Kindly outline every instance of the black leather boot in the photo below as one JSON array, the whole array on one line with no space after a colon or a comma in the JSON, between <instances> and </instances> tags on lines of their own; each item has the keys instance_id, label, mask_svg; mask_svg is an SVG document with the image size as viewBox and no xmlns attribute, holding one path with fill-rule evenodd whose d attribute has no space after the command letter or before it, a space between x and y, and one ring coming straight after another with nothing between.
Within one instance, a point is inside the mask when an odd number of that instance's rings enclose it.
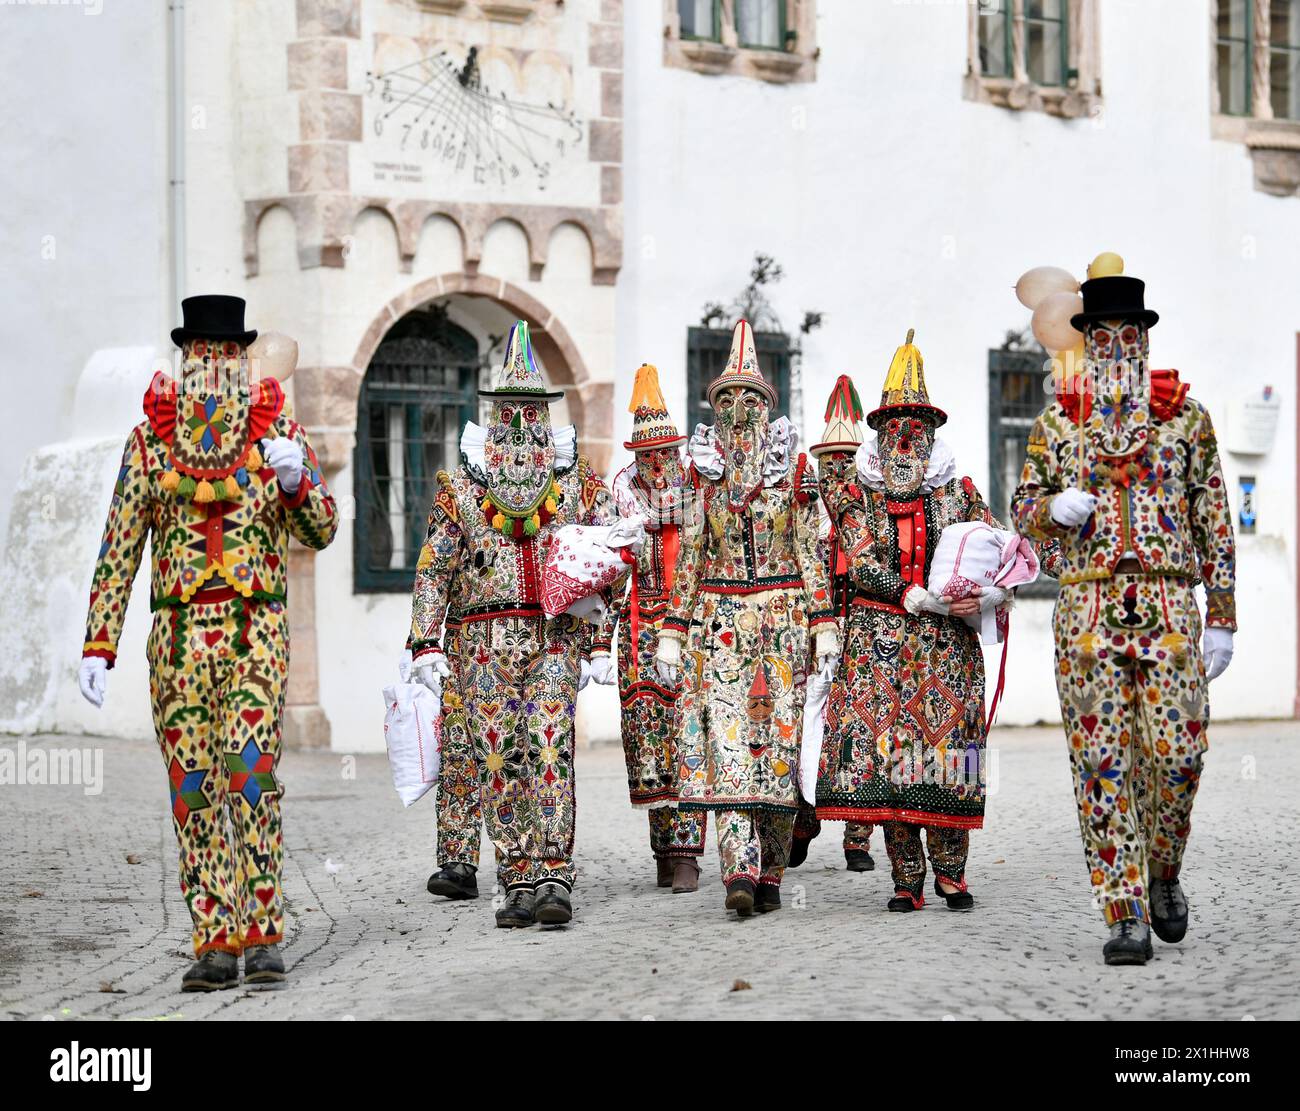
<instances>
[{"instance_id":1,"label":"black leather boot","mask_svg":"<svg viewBox=\"0 0 1300 1111\"><path fill-rule=\"evenodd\" d=\"M875 863L869 851L858 849L846 849L844 852L847 870L853 872L865 872L875 870Z\"/></svg>"},{"instance_id":2,"label":"black leather boot","mask_svg":"<svg viewBox=\"0 0 1300 1111\"><path fill-rule=\"evenodd\" d=\"M1150 927L1145 923L1135 919L1125 919L1110 925L1110 937L1103 947L1104 960L1107 965L1144 965L1153 955Z\"/></svg>"},{"instance_id":3,"label":"black leather boot","mask_svg":"<svg viewBox=\"0 0 1300 1111\"><path fill-rule=\"evenodd\" d=\"M508 891L502 905L495 913L496 925L501 928L525 928L534 924L534 892L527 888L515 888Z\"/></svg>"},{"instance_id":4,"label":"black leather boot","mask_svg":"<svg viewBox=\"0 0 1300 1111\"><path fill-rule=\"evenodd\" d=\"M754 910L758 913L763 914L780 910L782 906L779 886L767 883L760 883L757 887L754 902Z\"/></svg>"},{"instance_id":5,"label":"black leather boot","mask_svg":"<svg viewBox=\"0 0 1300 1111\"><path fill-rule=\"evenodd\" d=\"M236 987L239 980L238 958L234 954L213 950L209 950L196 960L182 977L182 992L224 990Z\"/></svg>"},{"instance_id":6,"label":"black leather boot","mask_svg":"<svg viewBox=\"0 0 1300 1111\"><path fill-rule=\"evenodd\" d=\"M285 966L276 944L247 948L244 952L244 980L246 984L271 983L285 981Z\"/></svg>"},{"instance_id":7,"label":"black leather boot","mask_svg":"<svg viewBox=\"0 0 1300 1111\"><path fill-rule=\"evenodd\" d=\"M569 892L561 883L551 881L537 884L534 908L534 917L539 924L547 926L562 925L569 923L572 918L572 906Z\"/></svg>"},{"instance_id":8,"label":"black leather boot","mask_svg":"<svg viewBox=\"0 0 1300 1111\"><path fill-rule=\"evenodd\" d=\"M755 904L755 884L745 876L733 880L727 885L725 905L727 910L735 910L739 918L746 918L752 915Z\"/></svg>"},{"instance_id":9,"label":"black leather boot","mask_svg":"<svg viewBox=\"0 0 1300 1111\"><path fill-rule=\"evenodd\" d=\"M462 863L453 863L441 868L428 878L427 887L429 893L453 900L477 898L479 893L476 878L476 870L473 866Z\"/></svg>"},{"instance_id":10,"label":"black leather boot","mask_svg":"<svg viewBox=\"0 0 1300 1111\"><path fill-rule=\"evenodd\" d=\"M1150 879L1150 909L1152 917L1152 927L1157 936L1166 943L1178 943L1186 936L1189 914L1188 904L1177 877L1170 879Z\"/></svg>"}]
</instances>

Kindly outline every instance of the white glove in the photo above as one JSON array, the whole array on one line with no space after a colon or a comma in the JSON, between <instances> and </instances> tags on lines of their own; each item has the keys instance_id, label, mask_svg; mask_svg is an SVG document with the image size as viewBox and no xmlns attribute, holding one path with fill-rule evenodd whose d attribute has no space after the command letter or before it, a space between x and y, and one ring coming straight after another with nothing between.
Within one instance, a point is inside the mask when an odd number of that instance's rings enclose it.
<instances>
[{"instance_id":1,"label":"white glove","mask_svg":"<svg viewBox=\"0 0 1300 1111\"><path fill-rule=\"evenodd\" d=\"M981 613L985 612L990 609L1000 607L1012 599L1011 592L1001 587L992 586L982 588L979 599Z\"/></svg>"},{"instance_id":2,"label":"white glove","mask_svg":"<svg viewBox=\"0 0 1300 1111\"><path fill-rule=\"evenodd\" d=\"M1064 490L1053 498L1050 507L1051 518L1059 525L1066 528L1077 528L1085 524L1095 509L1098 498L1094 495L1085 493L1077 488L1071 487Z\"/></svg>"},{"instance_id":3,"label":"white glove","mask_svg":"<svg viewBox=\"0 0 1300 1111\"><path fill-rule=\"evenodd\" d=\"M415 681L425 686L440 700L442 696L442 684L444 679L450 676L450 668L444 653L439 650L424 655L414 664L413 673Z\"/></svg>"},{"instance_id":4,"label":"white glove","mask_svg":"<svg viewBox=\"0 0 1300 1111\"><path fill-rule=\"evenodd\" d=\"M580 675L578 687L579 692L583 691L591 681L592 673L592 664L586 659L580 660Z\"/></svg>"},{"instance_id":5,"label":"white glove","mask_svg":"<svg viewBox=\"0 0 1300 1111\"><path fill-rule=\"evenodd\" d=\"M107 660L101 657L90 656L82 659L78 678L80 691L84 698L98 709L102 707L107 693Z\"/></svg>"},{"instance_id":6,"label":"white glove","mask_svg":"<svg viewBox=\"0 0 1300 1111\"><path fill-rule=\"evenodd\" d=\"M661 635L658 641L655 659L657 672L661 681L665 686L672 687L677 685L679 677L681 654L681 642L675 637Z\"/></svg>"},{"instance_id":7,"label":"white glove","mask_svg":"<svg viewBox=\"0 0 1300 1111\"><path fill-rule=\"evenodd\" d=\"M287 494L294 495L300 486L305 467L305 457L301 447L294 440L284 437L268 438L261 440L261 449L265 463L274 469L281 489Z\"/></svg>"},{"instance_id":8,"label":"white glove","mask_svg":"<svg viewBox=\"0 0 1300 1111\"><path fill-rule=\"evenodd\" d=\"M1203 645L1203 653L1207 680L1213 680L1225 671L1231 661L1233 654L1233 631L1220 627L1207 627L1204 632Z\"/></svg>"},{"instance_id":9,"label":"white glove","mask_svg":"<svg viewBox=\"0 0 1300 1111\"><path fill-rule=\"evenodd\" d=\"M840 645L838 631L832 628L818 630L815 637L815 655L818 675L825 683L833 681L840 659Z\"/></svg>"},{"instance_id":10,"label":"white glove","mask_svg":"<svg viewBox=\"0 0 1300 1111\"><path fill-rule=\"evenodd\" d=\"M404 649L402 654L399 658L398 665L399 678L404 684L410 681L413 664L412 653L410 649Z\"/></svg>"},{"instance_id":11,"label":"white glove","mask_svg":"<svg viewBox=\"0 0 1300 1111\"><path fill-rule=\"evenodd\" d=\"M593 653L591 658L590 669L591 680L600 685L612 685L616 683L617 679L616 669L614 661L609 653Z\"/></svg>"},{"instance_id":12,"label":"white glove","mask_svg":"<svg viewBox=\"0 0 1300 1111\"><path fill-rule=\"evenodd\" d=\"M924 587L914 585L905 592L902 600L904 608L910 615L917 616L926 610L941 615L948 615L950 609Z\"/></svg>"}]
</instances>

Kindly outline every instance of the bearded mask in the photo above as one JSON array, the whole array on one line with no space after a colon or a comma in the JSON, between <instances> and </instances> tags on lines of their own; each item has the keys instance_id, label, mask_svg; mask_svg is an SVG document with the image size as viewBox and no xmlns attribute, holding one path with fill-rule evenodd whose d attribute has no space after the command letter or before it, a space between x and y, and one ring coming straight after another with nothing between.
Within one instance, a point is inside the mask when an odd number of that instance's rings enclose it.
<instances>
[{"instance_id":1,"label":"bearded mask","mask_svg":"<svg viewBox=\"0 0 1300 1111\"><path fill-rule=\"evenodd\" d=\"M248 436L252 399L247 348L235 341L187 340L183 346L180 379L177 391L177 426L172 445L172 456L184 468L198 472L222 472L233 466L243 455Z\"/></svg>"},{"instance_id":2,"label":"bearded mask","mask_svg":"<svg viewBox=\"0 0 1300 1111\"><path fill-rule=\"evenodd\" d=\"M489 427L484 448L485 469L493 502L506 514L517 516L533 513L552 490L556 454L548 407L544 402L510 399L494 403L493 419Z\"/></svg>"},{"instance_id":3,"label":"bearded mask","mask_svg":"<svg viewBox=\"0 0 1300 1111\"><path fill-rule=\"evenodd\" d=\"M734 387L720 391L714 403L718 441L724 458L729 508L738 513L744 509L756 491L761 488L769 423L769 406L762 394L749 388Z\"/></svg>"},{"instance_id":4,"label":"bearded mask","mask_svg":"<svg viewBox=\"0 0 1300 1111\"><path fill-rule=\"evenodd\" d=\"M837 521L859 495L856 485L857 478L856 457L854 453L838 451L822 452L818 459L818 475L819 493L833 522Z\"/></svg>"},{"instance_id":5,"label":"bearded mask","mask_svg":"<svg viewBox=\"0 0 1300 1111\"><path fill-rule=\"evenodd\" d=\"M665 523L681 523L685 475L678 448L674 446L640 450L635 453L636 472L646 498L650 528Z\"/></svg>"},{"instance_id":6,"label":"bearded mask","mask_svg":"<svg viewBox=\"0 0 1300 1111\"><path fill-rule=\"evenodd\" d=\"M900 414L890 418L878 428L878 452L884 478L885 491L889 498L898 501L907 501L919 496L925 478L935 439L935 427L933 421L917 415Z\"/></svg>"},{"instance_id":7,"label":"bearded mask","mask_svg":"<svg viewBox=\"0 0 1300 1111\"><path fill-rule=\"evenodd\" d=\"M1146 443L1150 422L1149 335L1147 325L1135 322L1104 321L1088 325L1085 337L1086 364L1092 376L1093 404L1088 423L1088 431L1100 454L1110 457L1126 457L1141 449Z\"/></svg>"}]
</instances>

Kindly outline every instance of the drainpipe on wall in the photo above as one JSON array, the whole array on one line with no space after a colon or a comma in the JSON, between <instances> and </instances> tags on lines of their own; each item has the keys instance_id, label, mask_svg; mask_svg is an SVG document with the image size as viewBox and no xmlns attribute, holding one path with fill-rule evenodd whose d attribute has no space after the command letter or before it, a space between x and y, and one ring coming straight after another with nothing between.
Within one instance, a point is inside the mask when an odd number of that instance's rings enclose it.
<instances>
[{"instance_id":1,"label":"drainpipe on wall","mask_svg":"<svg viewBox=\"0 0 1300 1111\"><path fill-rule=\"evenodd\" d=\"M185 12L183 0L172 0L169 5L170 87L169 183L170 195L170 289L171 301L168 318L179 319L180 301L186 294L185 145L186 114L184 52Z\"/></svg>"}]
</instances>

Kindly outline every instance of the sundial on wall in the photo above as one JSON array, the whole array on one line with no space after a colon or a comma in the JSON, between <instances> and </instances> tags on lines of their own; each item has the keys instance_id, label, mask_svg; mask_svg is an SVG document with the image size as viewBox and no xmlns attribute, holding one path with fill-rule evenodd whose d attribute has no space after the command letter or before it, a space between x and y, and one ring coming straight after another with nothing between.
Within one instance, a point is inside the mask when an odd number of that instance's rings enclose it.
<instances>
[{"instance_id":1,"label":"sundial on wall","mask_svg":"<svg viewBox=\"0 0 1300 1111\"><path fill-rule=\"evenodd\" d=\"M446 48L412 61L366 71L366 96L371 102L371 137L405 162L418 164L436 176L455 175L478 186L523 186L545 191L558 165L581 144L586 130L571 108L559 97L530 98L488 85L481 72L478 46L470 46L460 62Z\"/></svg>"}]
</instances>

